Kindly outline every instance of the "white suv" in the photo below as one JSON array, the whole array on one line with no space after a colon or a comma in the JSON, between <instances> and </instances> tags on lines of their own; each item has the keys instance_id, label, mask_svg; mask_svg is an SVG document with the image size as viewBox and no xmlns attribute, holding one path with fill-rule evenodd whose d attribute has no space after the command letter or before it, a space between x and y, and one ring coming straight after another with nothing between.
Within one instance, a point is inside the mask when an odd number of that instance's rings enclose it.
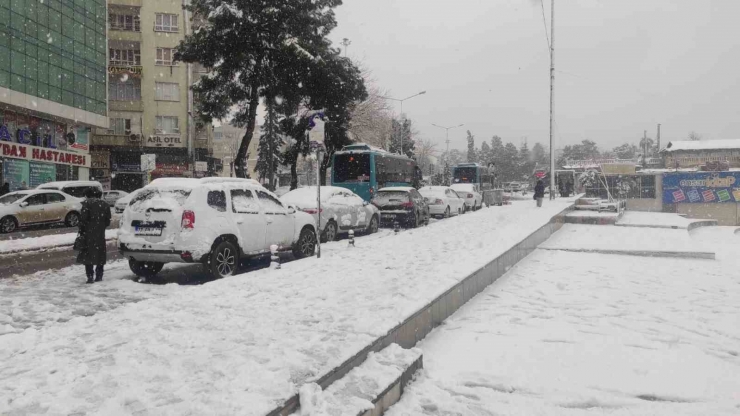
<instances>
[{"instance_id":1,"label":"white suv","mask_svg":"<svg viewBox=\"0 0 740 416\"><path fill-rule=\"evenodd\" d=\"M167 262L202 263L206 271L216 278L234 274L241 258L262 256L269 253L271 245L277 245L280 250L292 250L296 257L301 258L313 255L316 243L315 223L312 216L283 205L278 198L254 180L227 178L184 179L164 178L155 180L136 194L123 214L118 235L119 249L123 256L128 259L131 270L138 276L153 278Z\"/></svg>"}]
</instances>

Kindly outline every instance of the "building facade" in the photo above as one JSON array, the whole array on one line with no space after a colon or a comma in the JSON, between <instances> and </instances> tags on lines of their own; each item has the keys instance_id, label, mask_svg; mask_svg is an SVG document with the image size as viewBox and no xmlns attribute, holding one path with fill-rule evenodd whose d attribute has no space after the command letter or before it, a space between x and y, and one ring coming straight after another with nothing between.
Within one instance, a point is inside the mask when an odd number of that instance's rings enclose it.
<instances>
[{"instance_id":1,"label":"building facade","mask_svg":"<svg viewBox=\"0 0 740 416\"><path fill-rule=\"evenodd\" d=\"M666 148L661 151L664 159L666 168L676 168L680 169L693 168L701 169L709 167L709 170L717 170L716 167L721 167L720 169L740 168L740 140L737 139L733 140L680 141L672 141L667 144Z\"/></svg>"},{"instance_id":2,"label":"building facade","mask_svg":"<svg viewBox=\"0 0 740 416\"><path fill-rule=\"evenodd\" d=\"M84 180L89 178L92 165L90 150L91 133L95 128L108 128L107 108L106 61L107 48L106 27L107 8L105 0L2 0L0 4L0 144L1 182L8 182L13 190L32 187L54 180Z\"/></svg>"},{"instance_id":3,"label":"building facade","mask_svg":"<svg viewBox=\"0 0 740 416\"><path fill-rule=\"evenodd\" d=\"M148 180L160 177L177 177L204 176L208 173L202 169L203 162L209 162L212 133L210 126L194 122L192 95L188 87L202 74L196 66L173 61L175 49L190 31L190 20L179 1L108 0L108 44L106 58L107 67L109 128L95 131L92 144L95 178L110 178L112 188L130 191L145 185ZM149 176L141 170L140 160L143 154L156 154L156 168Z\"/></svg>"}]
</instances>

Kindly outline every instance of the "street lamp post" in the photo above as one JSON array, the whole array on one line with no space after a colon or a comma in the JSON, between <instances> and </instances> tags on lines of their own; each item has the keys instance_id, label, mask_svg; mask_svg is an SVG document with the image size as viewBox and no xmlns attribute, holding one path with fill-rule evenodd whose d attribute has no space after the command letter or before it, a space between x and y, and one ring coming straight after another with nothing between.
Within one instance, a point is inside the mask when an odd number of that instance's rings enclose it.
<instances>
[{"instance_id":1,"label":"street lamp post","mask_svg":"<svg viewBox=\"0 0 740 416\"><path fill-rule=\"evenodd\" d=\"M432 126L437 127L438 127L445 130L445 144L447 145L447 149L445 155L445 163L449 169L449 163L446 163L449 161L450 157L450 129L456 129L456 128L464 126L464 124L460 124L456 126L448 127L440 126L433 123L432 122ZM449 172L445 172L445 179L446 177Z\"/></svg>"},{"instance_id":2,"label":"street lamp post","mask_svg":"<svg viewBox=\"0 0 740 416\"><path fill-rule=\"evenodd\" d=\"M396 101L400 102L400 105L401 115L403 115L403 102L412 98L422 95L426 94L426 91L422 91L418 93L402 99L400 99L384 96L377 96L380 98ZM403 154L403 136L401 136L400 150L400 154Z\"/></svg>"}]
</instances>

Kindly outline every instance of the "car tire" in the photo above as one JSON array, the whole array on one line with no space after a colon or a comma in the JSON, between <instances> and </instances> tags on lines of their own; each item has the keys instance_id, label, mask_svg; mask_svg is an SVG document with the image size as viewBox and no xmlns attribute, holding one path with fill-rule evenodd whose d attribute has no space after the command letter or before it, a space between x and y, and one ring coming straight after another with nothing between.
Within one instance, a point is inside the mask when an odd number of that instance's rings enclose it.
<instances>
[{"instance_id":1,"label":"car tire","mask_svg":"<svg viewBox=\"0 0 740 416\"><path fill-rule=\"evenodd\" d=\"M239 250L235 244L230 241L221 241L209 254L204 265L205 271L214 278L222 278L234 275L236 272L240 263L239 254Z\"/></svg>"},{"instance_id":2,"label":"car tire","mask_svg":"<svg viewBox=\"0 0 740 416\"><path fill-rule=\"evenodd\" d=\"M332 220L327 223L321 235L321 241L322 243L334 241L337 239L338 231L337 223Z\"/></svg>"},{"instance_id":3,"label":"car tire","mask_svg":"<svg viewBox=\"0 0 740 416\"><path fill-rule=\"evenodd\" d=\"M3 217L0 221L0 233L9 233L15 231L18 227L18 223L16 219L11 216Z\"/></svg>"},{"instance_id":4,"label":"car tire","mask_svg":"<svg viewBox=\"0 0 740 416\"><path fill-rule=\"evenodd\" d=\"M378 232L379 226L379 220L377 215L373 215L366 231L367 234L372 234Z\"/></svg>"},{"instance_id":5,"label":"car tire","mask_svg":"<svg viewBox=\"0 0 740 416\"><path fill-rule=\"evenodd\" d=\"M156 262L152 262L138 261L133 259L129 259L129 266L132 272L138 277L151 278L155 276L163 269L164 263Z\"/></svg>"},{"instance_id":6,"label":"car tire","mask_svg":"<svg viewBox=\"0 0 740 416\"><path fill-rule=\"evenodd\" d=\"M294 256L298 259L300 259L312 256L315 254L316 242L316 233L309 227L307 226L302 229L298 241L294 244L292 252Z\"/></svg>"},{"instance_id":7,"label":"car tire","mask_svg":"<svg viewBox=\"0 0 740 416\"><path fill-rule=\"evenodd\" d=\"M451 214L450 213L450 208L451 207L447 206L443 218L449 218Z\"/></svg>"},{"instance_id":8,"label":"car tire","mask_svg":"<svg viewBox=\"0 0 740 416\"><path fill-rule=\"evenodd\" d=\"M65 218L64 222L67 227L77 227L79 224L80 217L79 213L73 211L73 212L68 213Z\"/></svg>"}]
</instances>

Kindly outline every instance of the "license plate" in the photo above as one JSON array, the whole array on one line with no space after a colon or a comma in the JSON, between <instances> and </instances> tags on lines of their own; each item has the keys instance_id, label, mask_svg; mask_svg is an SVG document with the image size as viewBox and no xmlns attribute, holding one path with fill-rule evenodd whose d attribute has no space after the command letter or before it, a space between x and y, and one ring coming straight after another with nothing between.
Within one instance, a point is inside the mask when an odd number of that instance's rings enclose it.
<instances>
[{"instance_id":1,"label":"license plate","mask_svg":"<svg viewBox=\"0 0 740 416\"><path fill-rule=\"evenodd\" d=\"M396 217L396 215L394 214L382 214L382 217L385 218L392 219Z\"/></svg>"},{"instance_id":2,"label":"license plate","mask_svg":"<svg viewBox=\"0 0 740 416\"><path fill-rule=\"evenodd\" d=\"M161 236L162 234L162 228L154 227L135 227L135 235L152 236Z\"/></svg>"}]
</instances>

